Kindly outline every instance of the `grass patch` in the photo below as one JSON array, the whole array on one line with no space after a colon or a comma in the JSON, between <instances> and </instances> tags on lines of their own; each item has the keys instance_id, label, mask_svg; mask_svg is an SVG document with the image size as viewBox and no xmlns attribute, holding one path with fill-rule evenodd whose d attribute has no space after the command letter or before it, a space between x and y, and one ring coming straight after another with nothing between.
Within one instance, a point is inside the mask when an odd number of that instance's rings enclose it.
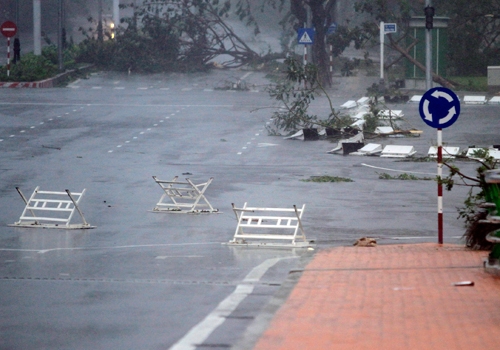
<instances>
[{"instance_id":1,"label":"grass patch","mask_svg":"<svg viewBox=\"0 0 500 350\"><path fill-rule=\"evenodd\" d=\"M434 178L428 177L418 177L414 175L405 173L400 174L396 176L392 176L386 173L378 173L379 177L379 179L388 180L424 180L428 181L430 180L434 180Z\"/></svg>"},{"instance_id":2,"label":"grass patch","mask_svg":"<svg viewBox=\"0 0 500 350\"><path fill-rule=\"evenodd\" d=\"M450 80L459 84L459 89L467 91L482 91L480 92L488 91L487 77L485 76L480 76L476 77L472 76L474 77L449 77Z\"/></svg>"},{"instance_id":3,"label":"grass patch","mask_svg":"<svg viewBox=\"0 0 500 350\"><path fill-rule=\"evenodd\" d=\"M322 183L329 182L354 182L352 179L348 178L333 176L323 175L325 176L312 176L308 179L303 179L299 181L308 182L318 182Z\"/></svg>"}]
</instances>

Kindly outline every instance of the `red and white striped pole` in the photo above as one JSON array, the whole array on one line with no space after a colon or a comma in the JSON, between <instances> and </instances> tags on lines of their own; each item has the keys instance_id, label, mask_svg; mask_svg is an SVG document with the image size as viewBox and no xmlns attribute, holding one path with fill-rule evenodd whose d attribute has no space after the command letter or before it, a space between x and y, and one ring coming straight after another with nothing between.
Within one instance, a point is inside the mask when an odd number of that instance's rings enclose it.
<instances>
[{"instance_id":1,"label":"red and white striped pole","mask_svg":"<svg viewBox=\"0 0 500 350\"><path fill-rule=\"evenodd\" d=\"M443 166L442 161L442 129L438 127L437 132L437 160L438 166L437 164L438 187L438 244L443 244L443 188L441 180L442 178L442 170Z\"/></svg>"},{"instance_id":2,"label":"red and white striped pole","mask_svg":"<svg viewBox=\"0 0 500 350\"><path fill-rule=\"evenodd\" d=\"M7 76L10 76L10 37L8 37L7 40Z\"/></svg>"}]
</instances>

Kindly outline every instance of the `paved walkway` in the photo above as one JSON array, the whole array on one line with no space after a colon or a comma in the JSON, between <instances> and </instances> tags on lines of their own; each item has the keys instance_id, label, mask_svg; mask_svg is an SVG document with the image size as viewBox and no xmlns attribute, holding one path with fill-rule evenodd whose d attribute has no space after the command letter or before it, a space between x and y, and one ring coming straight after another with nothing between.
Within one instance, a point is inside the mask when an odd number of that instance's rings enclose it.
<instances>
[{"instance_id":1,"label":"paved walkway","mask_svg":"<svg viewBox=\"0 0 500 350\"><path fill-rule=\"evenodd\" d=\"M500 341L500 279L483 271L482 264L487 252L468 251L461 246L429 244L390 245L373 247L341 247L319 252L306 268L286 302L275 315L267 330L256 344L255 349L373 349L498 349ZM473 281L474 286L455 286L454 282Z\"/></svg>"}]
</instances>

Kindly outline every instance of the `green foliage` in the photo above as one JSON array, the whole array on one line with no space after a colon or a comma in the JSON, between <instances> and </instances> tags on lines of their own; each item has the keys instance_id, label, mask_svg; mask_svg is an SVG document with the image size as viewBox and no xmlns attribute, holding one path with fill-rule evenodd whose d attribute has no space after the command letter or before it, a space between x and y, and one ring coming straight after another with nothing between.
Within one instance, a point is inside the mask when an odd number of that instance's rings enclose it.
<instances>
[{"instance_id":1,"label":"green foliage","mask_svg":"<svg viewBox=\"0 0 500 350\"><path fill-rule=\"evenodd\" d=\"M468 77L450 77L450 80L459 84L460 88L460 90L467 91L488 91L488 87L487 78L486 76L480 76L474 77L470 76Z\"/></svg>"},{"instance_id":2,"label":"green foliage","mask_svg":"<svg viewBox=\"0 0 500 350\"><path fill-rule=\"evenodd\" d=\"M376 34L374 31L378 31L377 27L370 23L363 23L360 28L357 26L352 28L346 25L339 25L334 33L327 36L327 43L332 45L332 53L334 57L340 56L346 48L350 46L353 42L356 49L361 49L363 45L367 41Z\"/></svg>"},{"instance_id":3,"label":"green foliage","mask_svg":"<svg viewBox=\"0 0 500 350\"><path fill-rule=\"evenodd\" d=\"M312 64L303 65L296 59L292 57L288 57L285 61L286 70L284 73L285 78L267 89L270 97L284 106L273 113L273 123L276 128L284 130L286 132L292 132L302 128L310 128L314 126L331 127L344 127L351 124L352 120L341 117L339 113L335 111L330 100L319 79L317 67ZM323 92L330 102L330 113L325 120L320 120L318 116L307 113L309 106L314 99Z\"/></svg>"},{"instance_id":4,"label":"green foliage","mask_svg":"<svg viewBox=\"0 0 500 350\"><path fill-rule=\"evenodd\" d=\"M365 123L363 127L363 131L369 133L373 133L375 130L380 124L380 117L379 119L378 114L379 110L375 107L372 107L372 104L370 104L371 108L371 112L364 115L364 117Z\"/></svg>"},{"instance_id":5,"label":"green foliage","mask_svg":"<svg viewBox=\"0 0 500 350\"><path fill-rule=\"evenodd\" d=\"M354 182L353 180L349 178L340 177L334 176L325 175L321 176L312 176L308 179L303 179L299 181L308 182L316 182L320 183L331 182Z\"/></svg>"},{"instance_id":6,"label":"green foliage","mask_svg":"<svg viewBox=\"0 0 500 350\"><path fill-rule=\"evenodd\" d=\"M392 176L386 173L379 173L379 179L388 180L424 180L428 181L431 180L435 180L434 178L426 177L418 177L414 175L405 173L400 174L396 176Z\"/></svg>"},{"instance_id":7,"label":"green foliage","mask_svg":"<svg viewBox=\"0 0 500 350\"><path fill-rule=\"evenodd\" d=\"M54 76L58 71L57 65L52 62L51 59L43 55L34 55L33 53L29 53L22 56L21 61L15 64L11 64L10 75L11 76L7 77L7 67L5 66L0 69L0 81L12 81L29 82L43 80Z\"/></svg>"},{"instance_id":8,"label":"green foliage","mask_svg":"<svg viewBox=\"0 0 500 350\"><path fill-rule=\"evenodd\" d=\"M498 59L500 52L498 37L500 30L500 0L485 1L481 0L456 0L452 1L443 1L434 5L437 16L450 18L448 25L448 70L447 75L462 76L486 76L487 66L498 65ZM366 30L365 33L370 33L373 40L378 40L378 30L376 30L376 24L381 21L394 23L398 24L398 34L389 34L389 38L397 38L400 43L400 38L412 36L408 29L408 23L411 16L423 16L424 1L406 0L360 0L355 3L355 11L369 15L376 21L370 20L366 21L363 25L372 26L373 30Z\"/></svg>"},{"instance_id":9,"label":"green foliage","mask_svg":"<svg viewBox=\"0 0 500 350\"><path fill-rule=\"evenodd\" d=\"M490 227L486 225L480 224L480 220L486 217L484 210L480 209L481 205L490 199L487 198L487 184L484 178L484 172L496 168L498 163L494 158L490 156L487 149L476 150L471 157L480 164L476 169L476 177L468 176L461 172L458 167L445 162L442 164L450 169L449 175L439 180L445 187L450 192L455 185L468 186L470 189L464 203L464 207L457 208L458 214L458 219L463 219L466 230L464 236L467 246L476 249L486 249L491 246L484 237L489 231L484 228Z\"/></svg>"},{"instance_id":10,"label":"green foliage","mask_svg":"<svg viewBox=\"0 0 500 350\"><path fill-rule=\"evenodd\" d=\"M488 65L498 65L498 58L500 54L500 46L498 42L498 34L500 31L500 0L494 0L487 1L479 0L456 0L454 1L445 1L440 6L440 13L450 17L449 30L449 46L454 49L449 51L449 58L451 66L451 75L472 76L485 76L486 74Z\"/></svg>"}]
</instances>

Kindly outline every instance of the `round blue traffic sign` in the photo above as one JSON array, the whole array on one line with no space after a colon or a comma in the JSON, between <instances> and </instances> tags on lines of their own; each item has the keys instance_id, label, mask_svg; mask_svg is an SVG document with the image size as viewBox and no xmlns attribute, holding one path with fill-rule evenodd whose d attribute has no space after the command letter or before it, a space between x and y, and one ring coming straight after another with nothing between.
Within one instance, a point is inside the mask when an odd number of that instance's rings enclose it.
<instances>
[{"instance_id":1,"label":"round blue traffic sign","mask_svg":"<svg viewBox=\"0 0 500 350\"><path fill-rule=\"evenodd\" d=\"M446 128L450 126L458 119L460 112L460 102L458 97L452 90L441 87L437 87L428 90L421 98L419 106L419 112L422 119L426 124L433 128Z\"/></svg>"}]
</instances>

